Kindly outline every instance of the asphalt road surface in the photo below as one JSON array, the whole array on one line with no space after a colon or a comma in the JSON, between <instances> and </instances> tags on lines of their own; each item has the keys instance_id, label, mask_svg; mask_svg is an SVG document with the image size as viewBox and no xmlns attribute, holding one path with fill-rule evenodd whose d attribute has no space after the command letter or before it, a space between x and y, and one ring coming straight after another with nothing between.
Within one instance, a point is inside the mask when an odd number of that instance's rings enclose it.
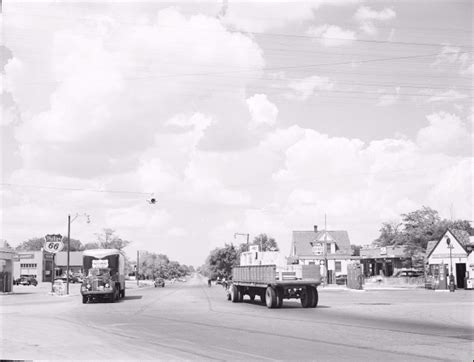
<instances>
[{"instance_id":1,"label":"asphalt road surface","mask_svg":"<svg viewBox=\"0 0 474 362\"><path fill-rule=\"evenodd\" d=\"M82 304L78 285L71 285L71 295L63 297L52 296L31 287L15 287L18 293L0 296L1 329L0 358L5 359L43 359L92 360L118 359L203 360L279 360L424 361L442 360L473 361L473 291L461 291L444 293L425 290L391 291L368 291L360 292L319 288L319 306L314 309L302 309L298 301L285 301L282 309L268 309L264 306L246 300L242 303L233 303L226 300L223 288L219 286L208 287L206 279L196 276L184 283L177 283L161 288L151 287L128 289L125 298L117 303L98 303Z\"/></svg>"}]
</instances>

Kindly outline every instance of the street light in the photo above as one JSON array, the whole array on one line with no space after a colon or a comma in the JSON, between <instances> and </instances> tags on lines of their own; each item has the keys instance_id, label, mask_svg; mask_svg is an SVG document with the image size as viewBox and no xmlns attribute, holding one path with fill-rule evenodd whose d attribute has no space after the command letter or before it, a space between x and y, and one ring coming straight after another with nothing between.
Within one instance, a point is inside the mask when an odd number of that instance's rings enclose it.
<instances>
[{"instance_id":1,"label":"street light","mask_svg":"<svg viewBox=\"0 0 474 362\"><path fill-rule=\"evenodd\" d=\"M451 241L449 237L446 239L447 247L449 248L450 254L450 269L449 284L449 288L451 292L454 292L454 278L452 264L452 250L454 247L451 243Z\"/></svg>"},{"instance_id":2,"label":"street light","mask_svg":"<svg viewBox=\"0 0 474 362\"><path fill-rule=\"evenodd\" d=\"M87 213L81 214L76 213L76 214L71 220L71 216L69 213L68 218L68 236L67 247L68 245L67 254L67 271L66 275L67 283L67 288L66 293L68 296L69 292L69 280L70 260L70 224L80 216L83 216L87 218L87 222L89 225L90 221L90 215L86 214Z\"/></svg>"},{"instance_id":3,"label":"street light","mask_svg":"<svg viewBox=\"0 0 474 362\"><path fill-rule=\"evenodd\" d=\"M244 236L248 237L247 238L247 250L249 250L249 234L247 233L234 233L234 238L235 240L237 235Z\"/></svg>"}]
</instances>

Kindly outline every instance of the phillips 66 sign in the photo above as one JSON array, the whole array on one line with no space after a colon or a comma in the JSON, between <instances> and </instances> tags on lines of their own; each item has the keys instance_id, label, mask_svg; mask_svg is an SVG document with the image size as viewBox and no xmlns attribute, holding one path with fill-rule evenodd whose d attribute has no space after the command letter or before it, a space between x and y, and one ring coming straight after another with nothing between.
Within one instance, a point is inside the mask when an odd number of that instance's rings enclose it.
<instances>
[{"instance_id":1,"label":"phillips 66 sign","mask_svg":"<svg viewBox=\"0 0 474 362\"><path fill-rule=\"evenodd\" d=\"M64 245L62 241L62 236L59 234L49 234L45 236L44 250L47 252L55 254L63 249Z\"/></svg>"}]
</instances>

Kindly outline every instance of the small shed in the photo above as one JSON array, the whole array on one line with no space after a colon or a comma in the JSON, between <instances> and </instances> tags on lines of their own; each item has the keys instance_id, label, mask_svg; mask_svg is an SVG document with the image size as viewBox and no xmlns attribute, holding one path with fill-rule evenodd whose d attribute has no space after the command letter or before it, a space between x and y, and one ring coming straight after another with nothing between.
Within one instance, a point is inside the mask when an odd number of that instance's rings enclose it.
<instances>
[{"instance_id":1,"label":"small shed","mask_svg":"<svg viewBox=\"0 0 474 362\"><path fill-rule=\"evenodd\" d=\"M436 276L438 274L442 274L446 276L452 273L454 275L456 288L465 288L465 281L468 276L468 270L469 242L470 238L467 232L460 230L453 230L447 229L440 239L429 242L426 252L426 260L428 269L427 274Z\"/></svg>"}]
</instances>

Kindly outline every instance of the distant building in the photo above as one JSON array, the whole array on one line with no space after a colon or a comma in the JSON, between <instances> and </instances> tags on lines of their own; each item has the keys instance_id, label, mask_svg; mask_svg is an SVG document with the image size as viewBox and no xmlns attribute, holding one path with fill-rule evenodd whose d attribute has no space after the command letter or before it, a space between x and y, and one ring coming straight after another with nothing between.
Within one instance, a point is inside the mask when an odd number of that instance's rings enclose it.
<instances>
[{"instance_id":1,"label":"distant building","mask_svg":"<svg viewBox=\"0 0 474 362\"><path fill-rule=\"evenodd\" d=\"M0 292L11 292L13 287L13 261L16 254L14 250L9 247L6 242L2 240L0 243Z\"/></svg>"},{"instance_id":2,"label":"distant building","mask_svg":"<svg viewBox=\"0 0 474 362\"><path fill-rule=\"evenodd\" d=\"M318 230L318 226L314 226L314 229L309 231L293 231L292 249L290 255L291 259L300 264L308 265L311 264L317 264L321 266L321 275L327 275L327 279L328 283L334 283L336 275L347 275L347 266L351 261L351 245L347 231ZM324 267L327 262L327 273Z\"/></svg>"},{"instance_id":3,"label":"distant building","mask_svg":"<svg viewBox=\"0 0 474 362\"><path fill-rule=\"evenodd\" d=\"M405 251L405 246L395 246L375 247L367 246L360 249L360 262L363 267L363 273L365 277L381 275L386 276L392 276L396 270L405 267L411 267L411 258Z\"/></svg>"},{"instance_id":4,"label":"distant building","mask_svg":"<svg viewBox=\"0 0 474 362\"><path fill-rule=\"evenodd\" d=\"M40 282L51 282L53 263L53 255L42 251L18 251L13 263L13 278L16 279L22 276L31 276L36 278ZM62 251L55 254L54 262L55 266L55 277L65 274L67 269L67 252ZM82 251L70 251L70 272L82 272Z\"/></svg>"}]
</instances>

